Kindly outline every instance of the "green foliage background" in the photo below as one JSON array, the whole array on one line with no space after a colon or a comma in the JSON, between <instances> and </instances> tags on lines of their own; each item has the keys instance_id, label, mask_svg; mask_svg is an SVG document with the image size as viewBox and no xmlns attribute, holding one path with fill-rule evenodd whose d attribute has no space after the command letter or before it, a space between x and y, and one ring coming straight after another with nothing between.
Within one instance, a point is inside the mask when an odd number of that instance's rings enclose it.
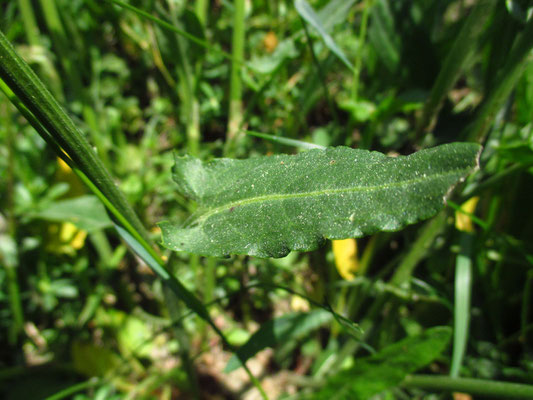
<instances>
[{"instance_id":1,"label":"green foliage background","mask_svg":"<svg viewBox=\"0 0 533 400\"><path fill-rule=\"evenodd\" d=\"M156 242L161 240L156 223L167 218L182 224L195 210L196 204L179 194L172 180L173 152L206 160L224 156L242 158L301 151L301 141L323 146L348 146L397 155L457 140L482 143L481 168L456 190L445 210L432 219L396 232L379 233L357 240L359 273L348 281L339 275L331 245L309 253L292 253L280 260L238 256L220 259L162 251L171 271L207 306L214 321L230 342L225 344L203 320L193 315L127 247L114 228L103 207L2 94L0 103L0 395L5 398L163 398L242 398L256 393L241 369L226 375L224 369L232 354L229 345L250 349L249 364L270 398L308 397L342 390L354 374L373 377L374 389L355 382L351 393L382 398L450 398L449 390L403 378L416 370L442 375L533 384L532 243L533 83L531 2L525 1L384 0L338 1L205 1L137 0L130 4L166 22L165 26L106 0L13 0L0 3L0 29L82 130ZM457 230L456 208L472 197L480 199ZM404 366L401 376L386 373L386 359ZM412 350L411 363L393 355L402 345ZM431 357L416 352L434 340L440 343ZM436 325L454 327L452 343L446 348L447 330ZM267 141L256 133L278 136ZM248 343L252 337L262 337L263 342Z\"/></svg>"}]
</instances>

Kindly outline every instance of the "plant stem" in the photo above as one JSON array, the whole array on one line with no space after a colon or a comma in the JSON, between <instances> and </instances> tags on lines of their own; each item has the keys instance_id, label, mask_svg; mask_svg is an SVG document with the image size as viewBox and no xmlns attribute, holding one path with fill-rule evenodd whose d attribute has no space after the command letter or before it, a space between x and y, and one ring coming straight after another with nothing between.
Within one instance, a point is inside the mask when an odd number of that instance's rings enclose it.
<instances>
[{"instance_id":1,"label":"plant stem","mask_svg":"<svg viewBox=\"0 0 533 400\"><path fill-rule=\"evenodd\" d=\"M18 0L20 13L23 21L24 29L28 43L32 46L40 46L41 44L39 35L39 31L33 10L30 0Z\"/></svg>"},{"instance_id":2,"label":"plant stem","mask_svg":"<svg viewBox=\"0 0 533 400\"><path fill-rule=\"evenodd\" d=\"M230 156L234 155L237 146L237 142L243 134L240 130L243 119L242 92L241 66L233 62L231 68L229 107L229 115L225 148L225 152L226 156ZM234 7L233 31L232 44L232 58L243 60L244 56L245 14L245 0L234 0Z\"/></svg>"},{"instance_id":3,"label":"plant stem","mask_svg":"<svg viewBox=\"0 0 533 400\"><path fill-rule=\"evenodd\" d=\"M45 400L60 400L65 398L69 398L74 394L82 391L102 384L101 380L97 378L91 378L91 379L71 386L58 392L55 394L46 398Z\"/></svg>"},{"instance_id":4,"label":"plant stem","mask_svg":"<svg viewBox=\"0 0 533 400\"><path fill-rule=\"evenodd\" d=\"M326 78L321 65L317 57L313 47L313 43L307 27L307 22L300 16L301 23L302 23L307 40L308 45L310 50L315 67L319 76L319 79L323 88L325 97L333 117L337 125L339 125L339 121L338 116L329 92L327 85Z\"/></svg>"},{"instance_id":5,"label":"plant stem","mask_svg":"<svg viewBox=\"0 0 533 400\"><path fill-rule=\"evenodd\" d=\"M466 378L453 378L446 376L420 375L408 375L403 382L402 386L408 388L417 388L432 391L445 391L464 392L474 395L510 399L521 399L519 398L529 399L533 398L533 385L528 385L498 381L492 381L480 379Z\"/></svg>"},{"instance_id":6,"label":"plant stem","mask_svg":"<svg viewBox=\"0 0 533 400\"><path fill-rule=\"evenodd\" d=\"M357 53L354 62L353 75L352 98L356 102L358 98L358 94L360 79L360 74L362 66L362 61L363 57L362 52L366 38L366 34L368 22L368 18L372 7L373 0L364 0L363 11L361 19L361 24L359 32L358 43L359 44Z\"/></svg>"},{"instance_id":7,"label":"plant stem","mask_svg":"<svg viewBox=\"0 0 533 400\"><path fill-rule=\"evenodd\" d=\"M443 210L433 218L425 224L416 241L414 242L409 251L403 258L401 263L396 270L391 280L391 284L399 286L408 282L417 264L424 258L437 235L440 233L446 222L446 210Z\"/></svg>"}]
</instances>

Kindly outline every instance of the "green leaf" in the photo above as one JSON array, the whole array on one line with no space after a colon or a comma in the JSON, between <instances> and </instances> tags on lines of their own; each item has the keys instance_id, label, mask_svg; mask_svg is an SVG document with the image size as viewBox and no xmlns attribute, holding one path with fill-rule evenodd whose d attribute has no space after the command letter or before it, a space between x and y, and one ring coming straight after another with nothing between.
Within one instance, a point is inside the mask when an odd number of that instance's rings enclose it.
<instances>
[{"instance_id":1,"label":"green leaf","mask_svg":"<svg viewBox=\"0 0 533 400\"><path fill-rule=\"evenodd\" d=\"M404 339L385 348L372 356L356 360L354 366L331 377L320 391L310 397L314 399L367 399L387 389L400 384L407 374L411 373L429 364L444 350L451 336L451 329L447 327L436 327L427 330L421 334Z\"/></svg>"},{"instance_id":2,"label":"green leaf","mask_svg":"<svg viewBox=\"0 0 533 400\"><path fill-rule=\"evenodd\" d=\"M291 250L306 251L313 250L323 243L325 238L338 239L363 236L379 231L394 231L433 215L443 207L446 194L476 166L480 146L472 143L455 143L424 150L408 156L389 157L380 153L341 147L311 150L297 155L280 155L242 160L218 159L205 163L191 156L177 157L173 172L180 192L198 202L199 208L186 226L170 222L162 222L163 244L170 249L212 256L225 256L231 254L245 254L263 257L283 257Z\"/></svg>"},{"instance_id":3,"label":"green leaf","mask_svg":"<svg viewBox=\"0 0 533 400\"><path fill-rule=\"evenodd\" d=\"M89 232L110 227L112 224L102 204L96 196L87 195L70 199L54 202L44 209L32 215L33 217L56 222L70 222L79 228Z\"/></svg>"},{"instance_id":4,"label":"green leaf","mask_svg":"<svg viewBox=\"0 0 533 400\"><path fill-rule=\"evenodd\" d=\"M332 314L328 311L320 309L304 313L295 313L287 314L269 321L261 325L260 329L251 336L249 340L245 343L229 361L224 371L228 373L240 367L242 362L246 361L263 349L287 342L291 340L297 340L307 335L312 331L318 328L332 319Z\"/></svg>"},{"instance_id":5,"label":"green leaf","mask_svg":"<svg viewBox=\"0 0 533 400\"><path fill-rule=\"evenodd\" d=\"M350 13L350 10L356 2L355 0L331 0L321 9L317 12L319 19L322 23L323 28L326 32L330 33L337 24L348 21Z\"/></svg>"},{"instance_id":6,"label":"green leaf","mask_svg":"<svg viewBox=\"0 0 533 400\"><path fill-rule=\"evenodd\" d=\"M309 3L305 0L295 0L294 4L296 9L301 17L309 24L315 28L326 45L348 68L353 69L352 65L344 53L337 45L331 36L327 32L322 23L319 17Z\"/></svg>"}]
</instances>

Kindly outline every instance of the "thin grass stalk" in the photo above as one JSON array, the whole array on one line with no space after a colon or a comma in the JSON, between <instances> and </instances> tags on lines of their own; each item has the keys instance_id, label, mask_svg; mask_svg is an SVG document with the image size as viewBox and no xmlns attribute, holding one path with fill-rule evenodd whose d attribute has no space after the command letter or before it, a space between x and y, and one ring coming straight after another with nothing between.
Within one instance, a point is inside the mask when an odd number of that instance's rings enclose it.
<instances>
[{"instance_id":1,"label":"thin grass stalk","mask_svg":"<svg viewBox=\"0 0 533 400\"><path fill-rule=\"evenodd\" d=\"M104 0L131 11L142 17L155 23L162 28L174 32L211 52L216 53L229 60L240 65L246 65L243 60L243 58L238 59L233 57L234 56L218 48L212 46L206 41L188 33L185 31L144 11L120 0Z\"/></svg>"},{"instance_id":2,"label":"thin grass stalk","mask_svg":"<svg viewBox=\"0 0 533 400\"><path fill-rule=\"evenodd\" d=\"M331 112L336 125L339 125L339 119L328 89L325 75L321 65L318 59L314 50L312 39L308 30L307 23L300 15L300 19L303 26L308 45L312 56L313 62L318 73L320 82L324 91L324 95L328 104L328 106Z\"/></svg>"},{"instance_id":3,"label":"thin grass stalk","mask_svg":"<svg viewBox=\"0 0 533 400\"><path fill-rule=\"evenodd\" d=\"M459 78L461 73L470 62L478 46L480 36L498 0L480 0L476 4L467 19L445 60L433 87L429 98L424 106L423 113L417 128L417 136L430 129L438 113L444 98Z\"/></svg>"},{"instance_id":4,"label":"thin grass stalk","mask_svg":"<svg viewBox=\"0 0 533 400\"><path fill-rule=\"evenodd\" d=\"M240 130L243 119L242 88L241 71L240 65L232 62L230 80L229 111L225 148L225 155L230 156L234 155L237 147L237 143L242 135ZM233 28L232 43L232 59L244 59L245 15L245 0L234 0L234 7Z\"/></svg>"},{"instance_id":5,"label":"thin grass stalk","mask_svg":"<svg viewBox=\"0 0 533 400\"><path fill-rule=\"evenodd\" d=\"M453 379L459 377L460 370L466 351L469 333L470 311L470 303L472 284L472 264L473 238L472 234L465 232L460 232L460 242L461 250L456 259L455 280L454 322L452 361L450 371L450 375Z\"/></svg>"},{"instance_id":6,"label":"thin grass stalk","mask_svg":"<svg viewBox=\"0 0 533 400\"><path fill-rule=\"evenodd\" d=\"M488 131L498 111L506 101L520 78L527 64L531 60L530 53L533 46L533 18L529 18L524 29L517 38L510 52L504 65L497 75L495 86L488 96L483 102L475 119L472 125L466 128L464 135L468 140L482 142L485 138Z\"/></svg>"},{"instance_id":7,"label":"thin grass stalk","mask_svg":"<svg viewBox=\"0 0 533 400\"><path fill-rule=\"evenodd\" d=\"M415 268L418 264L426 255L432 243L445 226L446 222L447 211L443 210L437 214L434 218L427 222L421 230L416 241L412 245L409 251L402 259L402 261L396 270L391 280L391 284L398 286L408 284L410 278Z\"/></svg>"},{"instance_id":8,"label":"thin grass stalk","mask_svg":"<svg viewBox=\"0 0 533 400\"><path fill-rule=\"evenodd\" d=\"M39 30L33 10L32 5L30 0L18 0L19 9L24 27L24 31L28 42L31 46L40 46L41 44L40 38L39 34L40 34Z\"/></svg>"},{"instance_id":9,"label":"thin grass stalk","mask_svg":"<svg viewBox=\"0 0 533 400\"><path fill-rule=\"evenodd\" d=\"M402 386L408 388L416 388L434 392L439 392L443 391L450 392L459 392L468 393L475 396L483 396L492 397L500 399L529 399L533 398L533 385L528 385L498 381L468 378L453 378L446 376L420 375L408 375L403 382Z\"/></svg>"},{"instance_id":10,"label":"thin grass stalk","mask_svg":"<svg viewBox=\"0 0 533 400\"><path fill-rule=\"evenodd\" d=\"M373 0L365 0L363 3L363 11L361 19L361 24L359 32L358 43L359 43L358 50L356 57L354 61L353 76L353 80L352 91L351 96L354 101L358 101L358 96L360 80L360 75L362 67L363 52L362 52L366 39L366 35L369 15L373 4Z\"/></svg>"}]
</instances>

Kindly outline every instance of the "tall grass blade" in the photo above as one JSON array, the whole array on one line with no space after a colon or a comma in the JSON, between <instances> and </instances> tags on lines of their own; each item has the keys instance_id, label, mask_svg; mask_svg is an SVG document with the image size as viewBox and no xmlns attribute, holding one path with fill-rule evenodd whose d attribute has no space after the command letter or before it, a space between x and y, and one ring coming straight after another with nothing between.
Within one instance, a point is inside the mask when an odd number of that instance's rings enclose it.
<instances>
[{"instance_id":1,"label":"tall grass blade","mask_svg":"<svg viewBox=\"0 0 533 400\"><path fill-rule=\"evenodd\" d=\"M234 156L237 146L237 142L242 134L240 130L243 119L242 92L241 67L238 63L232 63L231 67L230 78L229 114L225 147L225 155L230 156ZM234 7L232 45L232 57L236 59L244 60L245 12L245 0L234 0Z\"/></svg>"},{"instance_id":2,"label":"tall grass blade","mask_svg":"<svg viewBox=\"0 0 533 400\"><path fill-rule=\"evenodd\" d=\"M504 65L498 73L495 80L496 84L483 102L472 125L466 128L462 135L469 140L481 142L485 137L497 113L505 102L521 76L526 66L530 59L530 53L533 46L533 18L529 18L524 29L517 38L510 52Z\"/></svg>"},{"instance_id":3,"label":"tall grass blade","mask_svg":"<svg viewBox=\"0 0 533 400\"><path fill-rule=\"evenodd\" d=\"M212 46L206 41L199 38L169 23L146 12L134 6L119 0L104 0L113 3L118 6L131 11L142 17L155 23L164 29L169 30L178 34L198 45L208 50L208 51L217 53L235 63L244 64L243 59L235 59L231 54Z\"/></svg>"},{"instance_id":4,"label":"tall grass blade","mask_svg":"<svg viewBox=\"0 0 533 400\"><path fill-rule=\"evenodd\" d=\"M498 0L480 0L475 5L458 35L451 50L448 54L445 60L433 87L430 96L425 105L422 116L419 122L417 130L418 134L429 128L438 113L443 99L459 78L461 73L469 63L474 53L479 45L479 38Z\"/></svg>"},{"instance_id":5,"label":"tall grass blade","mask_svg":"<svg viewBox=\"0 0 533 400\"><path fill-rule=\"evenodd\" d=\"M293 146L299 148L308 150L313 149L324 149L326 147L312 143L302 141L279 136L272 135L254 131L248 130L243 131L248 135L260 138L276 143L289 146Z\"/></svg>"},{"instance_id":6,"label":"tall grass blade","mask_svg":"<svg viewBox=\"0 0 533 400\"><path fill-rule=\"evenodd\" d=\"M344 53L337 45L331 36L327 32L322 23L319 17L310 4L305 0L295 0L294 5L300 16L318 32L324 43L351 71L353 68L353 66Z\"/></svg>"},{"instance_id":7,"label":"tall grass blade","mask_svg":"<svg viewBox=\"0 0 533 400\"><path fill-rule=\"evenodd\" d=\"M470 309L470 302L472 286L472 256L473 236L467 232L461 232L460 238L461 242L461 250L456 260L455 281L454 325L454 332L452 362L450 372L451 377L456 378L459 376L460 368L462 364L466 350L469 333Z\"/></svg>"},{"instance_id":8,"label":"tall grass blade","mask_svg":"<svg viewBox=\"0 0 533 400\"><path fill-rule=\"evenodd\" d=\"M422 389L434 392L440 391L447 392L458 392L467 393L475 396L488 397L499 399L529 399L533 398L533 385L529 385L507 382L481 379L465 378L453 378L445 376L423 375L410 375L403 381L402 386L409 388L415 388Z\"/></svg>"}]
</instances>

